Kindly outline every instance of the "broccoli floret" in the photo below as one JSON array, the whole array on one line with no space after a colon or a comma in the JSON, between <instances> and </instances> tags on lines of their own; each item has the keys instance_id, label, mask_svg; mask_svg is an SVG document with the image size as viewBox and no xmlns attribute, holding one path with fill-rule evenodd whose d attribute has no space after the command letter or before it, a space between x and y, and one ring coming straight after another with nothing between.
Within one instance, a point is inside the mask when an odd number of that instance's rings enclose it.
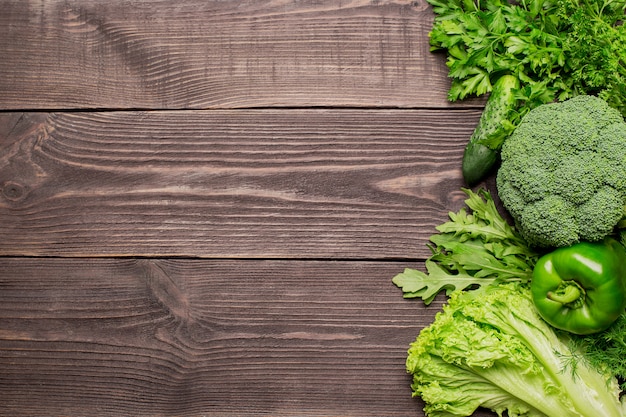
<instances>
[{"instance_id":1,"label":"broccoli floret","mask_svg":"<svg viewBox=\"0 0 626 417\"><path fill-rule=\"evenodd\" d=\"M502 162L496 180L499 195L505 208L509 211L524 238L532 245L542 247L556 247L565 246L581 241L599 241L612 232L623 215L626 202L626 123L619 111L612 108L603 100L594 96L582 95L563 102L542 105L530 111L513 133L504 143L501 153Z\"/></svg>"}]
</instances>

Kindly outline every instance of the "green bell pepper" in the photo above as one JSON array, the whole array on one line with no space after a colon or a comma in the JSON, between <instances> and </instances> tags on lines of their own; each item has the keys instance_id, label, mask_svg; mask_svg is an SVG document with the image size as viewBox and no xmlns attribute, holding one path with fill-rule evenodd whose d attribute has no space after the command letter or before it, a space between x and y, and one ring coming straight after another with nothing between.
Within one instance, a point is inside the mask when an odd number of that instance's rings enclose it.
<instances>
[{"instance_id":1,"label":"green bell pepper","mask_svg":"<svg viewBox=\"0 0 626 417\"><path fill-rule=\"evenodd\" d=\"M532 274L531 290L534 303L541 317L554 327L577 334L589 334L598 332L608 328L626 309L626 249L614 239L608 238L601 242L594 243L582 242L566 247L559 248L542 256L536 264Z\"/></svg>"}]
</instances>

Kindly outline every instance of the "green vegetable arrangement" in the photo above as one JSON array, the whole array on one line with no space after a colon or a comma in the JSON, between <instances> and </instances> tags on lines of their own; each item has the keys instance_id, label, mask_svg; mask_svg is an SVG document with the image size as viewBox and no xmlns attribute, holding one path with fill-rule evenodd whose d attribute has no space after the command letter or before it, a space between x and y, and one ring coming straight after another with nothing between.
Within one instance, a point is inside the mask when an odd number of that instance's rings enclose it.
<instances>
[{"instance_id":1,"label":"green vegetable arrangement","mask_svg":"<svg viewBox=\"0 0 626 417\"><path fill-rule=\"evenodd\" d=\"M409 350L406 365L413 377L412 392L424 400L426 415L433 417L469 416L479 407L491 409L500 415L535 417L592 417L626 416L626 404L620 401L620 389L626 389L626 313L623 308L626 297L626 250L612 237L601 243L581 243L555 250L535 251L499 213L489 191L463 189L468 196L465 207L449 215L450 220L437 227L438 233L430 237L432 254L426 262L426 272L408 269L392 278L407 298L421 298L427 305L439 294L445 293L449 298L443 312L438 313L433 323L421 331ZM578 288L578 298L555 304L547 300L551 291L560 292L563 297L572 295L568 287ZM618 237L622 226L620 222L612 236Z\"/></svg>"},{"instance_id":2,"label":"green vegetable arrangement","mask_svg":"<svg viewBox=\"0 0 626 417\"><path fill-rule=\"evenodd\" d=\"M466 183L473 187L498 166L496 184L500 199L514 221L511 226L500 214L489 191L464 189L467 207L449 215L449 220L436 228L438 233L430 237L431 256L425 261L425 271L408 268L392 279L407 298L418 298L428 305L441 294L450 297L431 325L424 328L410 346L405 367L413 375L412 391L424 400L426 415L436 417L470 416L479 406L510 417L626 417L626 222L626 29L625 20L626 0L428 0L436 16L430 36L431 50L445 50L452 84L447 98L452 101L490 93L485 108L463 154L462 173Z\"/></svg>"},{"instance_id":3,"label":"green vegetable arrangement","mask_svg":"<svg viewBox=\"0 0 626 417\"><path fill-rule=\"evenodd\" d=\"M433 7L435 18L430 37L431 49L447 51L447 64L452 82L448 96L449 100L454 101L491 92L485 108L489 116L481 119L464 155L464 176L470 187L482 179L494 166L503 143L529 110L541 104L568 99L577 95L598 95L626 116L626 26L622 25L626 0L535 0L510 2L499 0L427 0ZM499 78L511 76L521 84L512 90L496 88ZM483 129L485 123L500 125L500 129Z\"/></svg>"}]
</instances>

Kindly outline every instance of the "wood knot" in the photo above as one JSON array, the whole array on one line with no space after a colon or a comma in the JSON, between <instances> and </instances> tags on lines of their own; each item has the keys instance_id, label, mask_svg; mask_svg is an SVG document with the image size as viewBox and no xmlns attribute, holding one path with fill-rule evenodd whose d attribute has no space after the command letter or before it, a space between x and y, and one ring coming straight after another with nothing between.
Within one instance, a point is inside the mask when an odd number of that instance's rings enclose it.
<instances>
[{"instance_id":1,"label":"wood knot","mask_svg":"<svg viewBox=\"0 0 626 417\"><path fill-rule=\"evenodd\" d=\"M3 184L2 190L2 194L7 200L14 201L18 201L24 198L26 194L26 187L18 183L12 181L8 181Z\"/></svg>"},{"instance_id":2,"label":"wood knot","mask_svg":"<svg viewBox=\"0 0 626 417\"><path fill-rule=\"evenodd\" d=\"M178 320L182 322L188 322L190 319L188 298L175 279L168 274L156 261L146 260L140 260L136 263L142 271L142 274L147 287L156 301L170 314Z\"/></svg>"}]
</instances>

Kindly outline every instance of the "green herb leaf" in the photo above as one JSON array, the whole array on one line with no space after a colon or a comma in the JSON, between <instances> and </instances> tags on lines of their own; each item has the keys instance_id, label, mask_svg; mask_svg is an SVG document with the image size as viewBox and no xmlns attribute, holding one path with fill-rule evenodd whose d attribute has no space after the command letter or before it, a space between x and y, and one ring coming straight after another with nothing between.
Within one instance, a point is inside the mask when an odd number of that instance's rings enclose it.
<instances>
[{"instance_id":1,"label":"green herb leaf","mask_svg":"<svg viewBox=\"0 0 626 417\"><path fill-rule=\"evenodd\" d=\"M471 275L462 272L455 274L453 279L448 271L433 261L427 260L425 263L427 274L416 269L406 268L403 273L396 275L392 280L394 284L401 288L404 294L404 298L421 298L426 305L430 304L440 292L445 291L446 295L449 295L456 290L463 290L470 287L476 283L476 278Z\"/></svg>"},{"instance_id":2,"label":"green herb leaf","mask_svg":"<svg viewBox=\"0 0 626 417\"><path fill-rule=\"evenodd\" d=\"M514 128L523 115L538 105L582 94L598 95L626 115L626 27L623 23L626 0L533 0L518 2L504 2L500 0L462 1L427 0L433 7L435 18L430 36L433 49L448 50L449 75L452 79L448 100L455 101L473 95L479 96L491 92L491 86L497 78L506 73L518 76L523 85L519 96L520 104L518 116L510 121Z\"/></svg>"},{"instance_id":3,"label":"green herb leaf","mask_svg":"<svg viewBox=\"0 0 626 417\"><path fill-rule=\"evenodd\" d=\"M438 293L444 291L449 295L452 291L478 287L496 282L520 281L528 282L538 256L499 213L491 196L486 190L480 190L476 193L468 189L462 189L469 196L465 201L466 205L457 212L448 213L450 220L435 228L440 232L430 237L432 255L425 261L426 273L410 268L393 278L393 282L403 290L405 298L421 298L428 305Z\"/></svg>"}]
</instances>

